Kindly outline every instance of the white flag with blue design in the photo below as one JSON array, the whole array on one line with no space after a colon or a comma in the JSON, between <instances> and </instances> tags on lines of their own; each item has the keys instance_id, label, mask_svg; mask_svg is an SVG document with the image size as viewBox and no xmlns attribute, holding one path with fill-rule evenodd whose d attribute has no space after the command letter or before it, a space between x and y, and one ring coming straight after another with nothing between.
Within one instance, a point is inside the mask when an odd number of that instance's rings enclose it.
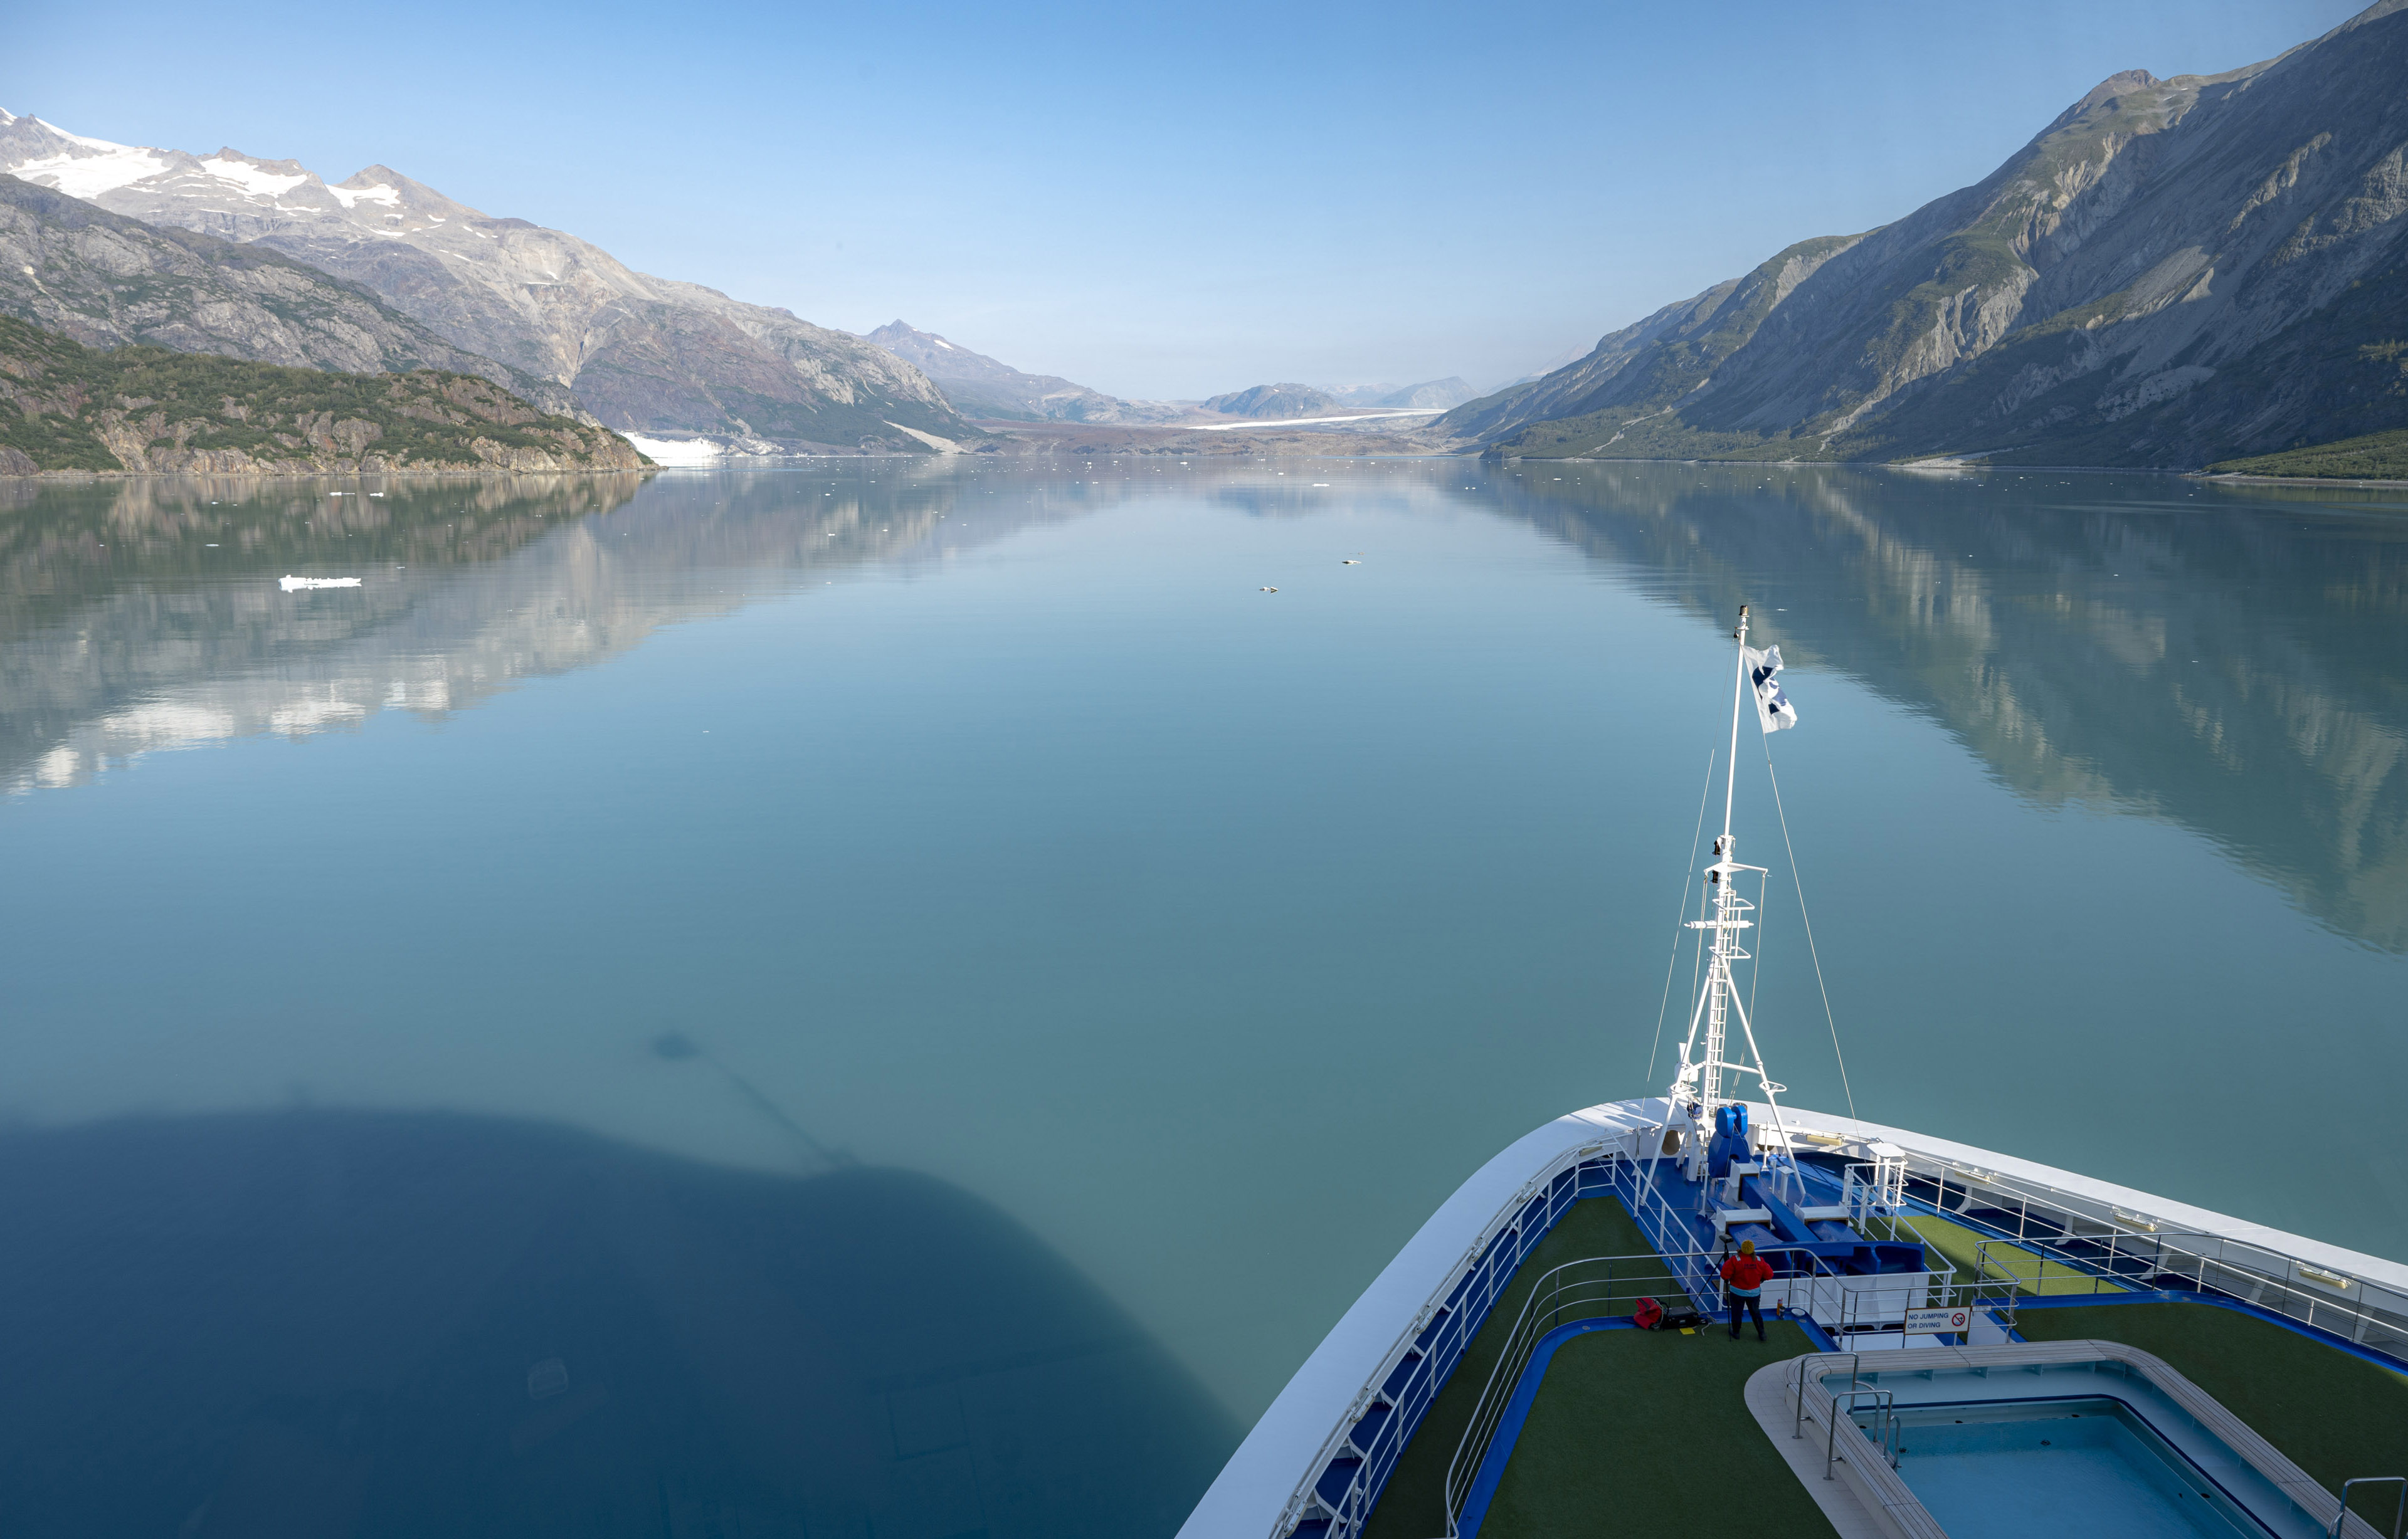
<instances>
[{"instance_id":1,"label":"white flag with blue design","mask_svg":"<svg viewBox=\"0 0 2408 1539\"><path fill-rule=\"evenodd\" d=\"M1753 687L1762 731L1768 734L1798 725L1798 714L1783 691L1777 677L1783 664L1778 646L1762 651L1744 648L1745 663Z\"/></svg>"}]
</instances>

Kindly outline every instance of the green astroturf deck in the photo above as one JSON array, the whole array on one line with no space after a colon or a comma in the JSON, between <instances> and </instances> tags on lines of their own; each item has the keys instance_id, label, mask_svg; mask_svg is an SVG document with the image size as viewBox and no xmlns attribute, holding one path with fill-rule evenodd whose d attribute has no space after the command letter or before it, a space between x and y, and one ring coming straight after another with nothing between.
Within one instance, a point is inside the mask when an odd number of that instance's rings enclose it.
<instances>
[{"instance_id":1,"label":"green astroturf deck","mask_svg":"<svg viewBox=\"0 0 2408 1539\"><path fill-rule=\"evenodd\" d=\"M1743 1384L1762 1366L1815 1349L1797 1325L1768 1323L1768 1343L1758 1344L1748 1326L1736 1343L1717 1325L1690 1335L1618 1330L1577 1336L1564 1343L1552 1361L1481 1531L1481 1539L1555 1539L1676 1533L1690 1531L1709 1513L1711 1524L1751 1535L1834 1536L1834 1531L1743 1403Z\"/></svg>"},{"instance_id":2,"label":"green astroturf deck","mask_svg":"<svg viewBox=\"0 0 2408 1539\"><path fill-rule=\"evenodd\" d=\"M1404 1451L1365 1528L1365 1539L1427 1539L1447 1531L1443 1502L1445 1474L1479 1397L1536 1279L1558 1265L1584 1258L1652 1254L1652 1250L1617 1198L1593 1197L1575 1203L1520 1268L1437 1398ZM1681 1307L1676 1290L1667 1289L1663 1296L1670 1307Z\"/></svg>"},{"instance_id":3,"label":"green astroturf deck","mask_svg":"<svg viewBox=\"0 0 2408 1539\"><path fill-rule=\"evenodd\" d=\"M2018 1292L2048 1296L2123 1292L2124 1288L2097 1280L2061 1262L2047 1261L2036 1252L1996 1240L1951 1221L1928 1216L1900 1218L1900 1227L1911 1230L1956 1269L1960 1282L2014 1280ZM1986 1268L1981 1246L1987 1239Z\"/></svg>"}]
</instances>

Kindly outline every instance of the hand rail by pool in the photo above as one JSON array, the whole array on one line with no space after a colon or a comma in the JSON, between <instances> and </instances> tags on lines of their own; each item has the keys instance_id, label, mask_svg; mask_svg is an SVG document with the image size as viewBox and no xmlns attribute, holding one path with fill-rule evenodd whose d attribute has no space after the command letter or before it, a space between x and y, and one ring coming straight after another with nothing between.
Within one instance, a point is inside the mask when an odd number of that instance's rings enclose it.
<instances>
[{"instance_id":1,"label":"hand rail by pool","mask_svg":"<svg viewBox=\"0 0 2408 1539\"><path fill-rule=\"evenodd\" d=\"M1806 1375L1804 1365L1806 1359L1799 1359L1795 1382L1797 1394L1795 1418L1793 1424L1793 1440L1802 1440L1802 1419ZM1860 1352L1852 1351L1842 1354L1831 1354L1848 1358L1851 1365L1851 1389L1856 1388L1861 1374Z\"/></svg>"},{"instance_id":2,"label":"hand rail by pool","mask_svg":"<svg viewBox=\"0 0 2408 1539\"><path fill-rule=\"evenodd\" d=\"M2340 1507L2329 1531L2328 1539L2339 1539L2343 1526L2349 1514L2349 1494L2352 1487L2362 1485L2399 1484L2401 1489L2390 1539L2401 1539L2404 1525L2408 1525L2408 1475L2354 1477L2344 1482L2339 1492Z\"/></svg>"},{"instance_id":3,"label":"hand rail by pool","mask_svg":"<svg viewBox=\"0 0 2408 1539\"><path fill-rule=\"evenodd\" d=\"M1890 1467L1895 1469L1899 1461L1896 1447L1899 1439L1892 1435L1898 1427L1894 1390L1879 1388L1853 1387L1848 1390L1833 1392L1831 1396L1835 1410L1842 1400L1847 1401L1846 1418L1854 1425L1856 1400L1865 1396L1875 1397L1884 1432L1883 1436L1873 1439L1885 1455ZM1836 1429L1842 1416L1835 1413L1827 1419L1827 1461L1823 1479L1831 1481L1835 1449ZM1859 1428L1870 1437L1871 1430Z\"/></svg>"}]
</instances>

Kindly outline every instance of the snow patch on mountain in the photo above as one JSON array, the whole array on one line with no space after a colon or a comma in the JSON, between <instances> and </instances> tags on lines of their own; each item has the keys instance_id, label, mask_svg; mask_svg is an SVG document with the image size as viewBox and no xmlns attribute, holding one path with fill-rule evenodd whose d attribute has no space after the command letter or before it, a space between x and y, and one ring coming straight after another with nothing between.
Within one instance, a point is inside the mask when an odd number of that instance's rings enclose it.
<instances>
[{"instance_id":1,"label":"snow patch on mountain","mask_svg":"<svg viewBox=\"0 0 2408 1539\"><path fill-rule=\"evenodd\" d=\"M0 127L28 121L70 147L52 154L25 162L10 170L19 178L49 186L71 196L87 199L168 170L170 162L158 151L71 134L37 118L21 119L0 112Z\"/></svg>"},{"instance_id":2,"label":"snow patch on mountain","mask_svg":"<svg viewBox=\"0 0 2408 1539\"><path fill-rule=\"evenodd\" d=\"M212 176L236 184L250 196L272 200L304 182L317 179L308 173L288 174L274 173L245 161L229 158L222 152L199 163L201 169Z\"/></svg>"}]
</instances>

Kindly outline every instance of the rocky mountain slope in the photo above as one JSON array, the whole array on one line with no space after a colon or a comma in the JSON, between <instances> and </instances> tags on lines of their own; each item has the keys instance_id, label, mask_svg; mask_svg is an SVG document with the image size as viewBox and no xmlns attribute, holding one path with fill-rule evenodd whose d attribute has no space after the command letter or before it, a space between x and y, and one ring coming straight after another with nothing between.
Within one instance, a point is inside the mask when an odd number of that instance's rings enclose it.
<instances>
[{"instance_id":1,"label":"rocky mountain slope","mask_svg":"<svg viewBox=\"0 0 2408 1539\"><path fill-rule=\"evenodd\" d=\"M1168 422L1194 413L1189 403L1122 400L1058 377L1029 374L935 334L920 331L899 319L866 335L867 339L914 365L937 382L955 406L968 416L983 420L1142 424Z\"/></svg>"},{"instance_id":2,"label":"rocky mountain slope","mask_svg":"<svg viewBox=\"0 0 2408 1539\"><path fill-rule=\"evenodd\" d=\"M2136 70L2105 80L1989 177L1876 231L1800 241L1758 267L1607 336L1567 368L1448 413L1431 430L1452 443L1539 456L1872 459L1977 453L2001 463L2188 466L2408 425L2408 0L2385 0L2331 33L2274 60L2220 75L2162 80Z\"/></svg>"},{"instance_id":3,"label":"rocky mountain slope","mask_svg":"<svg viewBox=\"0 0 2408 1539\"><path fill-rule=\"evenodd\" d=\"M1270 420L1309 417L1344 410L1344 405L1331 394L1308 385L1292 382L1264 385L1211 397L1202 403L1207 411L1244 418Z\"/></svg>"},{"instance_id":4,"label":"rocky mountain slope","mask_svg":"<svg viewBox=\"0 0 2408 1539\"><path fill-rule=\"evenodd\" d=\"M72 135L36 119L0 113L0 170L136 219L265 247L364 287L455 346L567 388L600 420L617 429L730 433L796 444L923 449L976 435L924 373L865 340L693 284L637 273L580 238L516 219L494 219L380 165L332 185L294 162L261 160L225 148L207 157Z\"/></svg>"},{"instance_id":5,"label":"rocky mountain slope","mask_svg":"<svg viewBox=\"0 0 2408 1539\"><path fill-rule=\"evenodd\" d=\"M597 470L634 470L647 463L628 443L607 430L541 412L477 376L427 370L400 374L331 374L132 344L103 351L0 315L0 476L47 472L251 475Z\"/></svg>"},{"instance_id":6,"label":"rocky mountain slope","mask_svg":"<svg viewBox=\"0 0 2408 1539\"><path fill-rule=\"evenodd\" d=\"M573 401L566 387L523 374L451 343L359 287L271 250L115 215L51 189L0 175L0 310L89 346L107 348L132 342L292 366L352 373L401 372L428 368L478 375L552 411L566 414Z\"/></svg>"}]
</instances>

